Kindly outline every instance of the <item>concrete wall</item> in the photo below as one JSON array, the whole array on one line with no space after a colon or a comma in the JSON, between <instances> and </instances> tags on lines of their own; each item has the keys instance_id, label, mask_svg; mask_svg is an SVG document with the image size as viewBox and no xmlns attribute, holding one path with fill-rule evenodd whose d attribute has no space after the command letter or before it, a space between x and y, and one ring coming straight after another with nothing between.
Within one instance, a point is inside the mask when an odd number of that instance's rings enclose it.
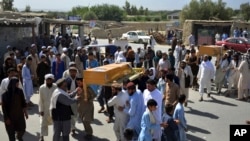
<instances>
[{"instance_id":1,"label":"concrete wall","mask_svg":"<svg viewBox=\"0 0 250 141\"><path fill-rule=\"evenodd\" d=\"M107 36L110 29L111 31L113 39L114 38L119 38L123 35L121 34L128 32L126 31L135 30L137 29L134 27L122 27L120 28L114 28L105 30L103 29L93 29L92 32L92 36L94 36L98 38L107 38Z\"/></svg>"},{"instance_id":2,"label":"concrete wall","mask_svg":"<svg viewBox=\"0 0 250 141\"><path fill-rule=\"evenodd\" d=\"M32 28L30 27L0 27L0 60L1 60L0 62L2 62L4 53L6 52L6 46L9 45L13 47L15 47L19 49L25 49L25 47L29 46L33 43L32 38Z\"/></svg>"}]
</instances>

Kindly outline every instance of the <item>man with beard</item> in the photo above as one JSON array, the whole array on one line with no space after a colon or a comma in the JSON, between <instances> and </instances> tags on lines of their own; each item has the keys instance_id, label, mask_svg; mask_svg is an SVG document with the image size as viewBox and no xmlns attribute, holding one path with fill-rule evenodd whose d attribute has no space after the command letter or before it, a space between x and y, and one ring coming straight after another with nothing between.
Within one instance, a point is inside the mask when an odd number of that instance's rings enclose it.
<instances>
[{"instance_id":1,"label":"man with beard","mask_svg":"<svg viewBox=\"0 0 250 141\"><path fill-rule=\"evenodd\" d=\"M215 82L217 90L217 93L220 94L221 94L222 84L223 84L226 73L226 68L227 68L229 64L228 63L228 59L227 61L228 55L226 54L224 54L222 58L218 58L216 64L216 69L215 78Z\"/></svg>"},{"instance_id":2,"label":"man with beard","mask_svg":"<svg viewBox=\"0 0 250 141\"><path fill-rule=\"evenodd\" d=\"M41 131L40 136L40 141L44 141L44 136L48 136L48 125L50 125L52 124L52 120L50 114L49 105L50 107L50 101L53 91L57 88L56 84L53 83L54 79L54 75L52 74L46 74L44 78L45 78L45 82L44 84L40 86L39 91L39 97L40 95L39 102L39 113L41 117L40 118Z\"/></svg>"},{"instance_id":3,"label":"man with beard","mask_svg":"<svg viewBox=\"0 0 250 141\"><path fill-rule=\"evenodd\" d=\"M80 97L75 95L78 93L79 95L82 91L82 89L78 87L76 90L69 94L67 92L67 83L65 79L60 79L56 81L57 87L54 91L51 98L50 109L52 114L53 126L54 130L53 137L53 141L59 141L61 133L62 133L62 137L63 141L69 141L69 137L71 126L71 117L73 114L72 110L70 105L77 102L77 101Z\"/></svg>"},{"instance_id":4,"label":"man with beard","mask_svg":"<svg viewBox=\"0 0 250 141\"><path fill-rule=\"evenodd\" d=\"M15 68L9 68L7 71L8 75L9 76L5 78L1 81L0 90L0 104L1 106L2 98L2 94L6 92L8 88L9 82L12 77L16 77L17 75L17 70L16 72ZM20 84L19 87L20 88L22 88Z\"/></svg>"},{"instance_id":5,"label":"man with beard","mask_svg":"<svg viewBox=\"0 0 250 141\"><path fill-rule=\"evenodd\" d=\"M162 57L159 61L157 67L157 72L159 73L158 78L160 78L161 74L161 73L164 69L166 71L170 69L171 67L170 61L167 59L168 57L166 52L163 52L162 55Z\"/></svg>"},{"instance_id":6,"label":"man with beard","mask_svg":"<svg viewBox=\"0 0 250 141\"><path fill-rule=\"evenodd\" d=\"M239 56L240 55L236 54L233 56L233 60L232 60L227 68L227 70L231 70L229 71L228 80L228 93L224 96L230 96L232 93L232 87L234 87L234 89L237 89L237 85L239 80L240 72L237 70L241 62L239 58Z\"/></svg>"},{"instance_id":7,"label":"man with beard","mask_svg":"<svg viewBox=\"0 0 250 141\"><path fill-rule=\"evenodd\" d=\"M45 75L50 73L51 67L50 69L50 64L48 63L46 59L46 55L44 54L41 55L41 60L38 65L37 68L36 72L38 76L38 79L39 81L38 80L40 87L43 83L44 85L44 77Z\"/></svg>"},{"instance_id":8,"label":"man with beard","mask_svg":"<svg viewBox=\"0 0 250 141\"><path fill-rule=\"evenodd\" d=\"M5 126L7 133L9 137L9 141L15 141L15 138L16 138L19 140L19 141L23 141L23 139L22 138L25 132L26 127L25 116L27 120L28 118L28 114L26 110L27 104L26 104L24 95L22 89L18 88L18 86L19 80L15 77L11 77L13 78L10 78L7 90L2 96L2 108L4 119ZM16 133L16 137L15 137L15 135Z\"/></svg>"},{"instance_id":9,"label":"man with beard","mask_svg":"<svg viewBox=\"0 0 250 141\"><path fill-rule=\"evenodd\" d=\"M76 80L77 72L77 68L75 67L70 67L69 70L69 75L66 79L67 85L67 92L70 93L74 91L78 86L77 84L78 84ZM78 113L77 112L77 105L78 104L74 103L70 105L72 106L71 107L73 114L71 118L71 128L72 134L75 134L76 127L75 125L77 118Z\"/></svg>"},{"instance_id":10,"label":"man with beard","mask_svg":"<svg viewBox=\"0 0 250 141\"><path fill-rule=\"evenodd\" d=\"M70 57L68 55L68 50L65 46L65 48L63 48L63 53L61 55L61 60L64 62L65 70L69 68Z\"/></svg>"},{"instance_id":11,"label":"man with beard","mask_svg":"<svg viewBox=\"0 0 250 141\"><path fill-rule=\"evenodd\" d=\"M134 136L135 137L137 137L140 133L140 128L141 118L145 109L144 106L143 101L143 97L136 91L136 87L134 83L133 82L129 82L126 87L127 87L127 91L130 97L129 96L129 101L126 103L128 107L127 109L123 108L118 109L125 112L129 115L129 120L127 126L127 128L133 129L135 133Z\"/></svg>"},{"instance_id":12,"label":"man with beard","mask_svg":"<svg viewBox=\"0 0 250 141\"><path fill-rule=\"evenodd\" d=\"M34 77L32 81L33 81L34 86L38 85L37 84L37 73L36 73L38 62L39 64L39 58L37 52L37 48L35 44L32 44L30 49L30 53L29 57L30 56L32 60L32 62L30 66L31 73L33 76Z\"/></svg>"},{"instance_id":13,"label":"man with beard","mask_svg":"<svg viewBox=\"0 0 250 141\"><path fill-rule=\"evenodd\" d=\"M124 141L125 139L123 133L126 127L127 122L128 120L128 116L125 112L121 111L119 111L119 107L125 107L126 105L126 101L128 101L128 99L124 99L125 94L126 95L123 91L122 93L122 85L116 82L115 81L112 85L112 90L113 98L108 101L108 106L114 106L115 120L114 127L113 127L117 140L119 140Z\"/></svg>"},{"instance_id":14,"label":"man with beard","mask_svg":"<svg viewBox=\"0 0 250 141\"><path fill-rule=\"evenodd\" d=\"M83 64L82 51L82 47L77 47L77 53L75 57L75 61L74 59L76 66L76 67L78 70L78 72L81 72L83 69ZM78 75L82 77L82 73L81 73Z\"/></svg>"},{"instance_id":15,"label":"man with beard","mask_svg":"<svg viewBox=\"0 0 250 141\"><path fill-rule=\"evenodd\" d=\"M198 89L197 76L199 69L198 62L198 58L196 54L196 51L193 49L192 48L190 52L191 54L187 62L188 65L190 66L194 77L192 87L193 85L193 90L194 88L197 92Z\"/></svg>"},{"instance_id":16,"label":"man with beard","mask_svg":"<svg viewBox=\"0 0 250 141\"><path fill-rule=\"evenodd\" d=\"M250 81L250 56L246 56L246 59L243 61L241 63L238 69L238 70L240 73L238 85L238 96L237 100L246 100L246 98L249 98Z\"/></svg>"},{"instance_id":17,"label":"man with beard","mask_svg":"<svg viewBox=\"0 0 250 141\"><path fill-rule=\"evenodd\" d=\"M87 94L84 94L83 91L80 95L79 94L80 98L78 102L78 110L79 116L83 124L86 134L84 137L86 138L84 139L91 140L92 138L93 130L91 126L91 123L94 119L94 105L93 101L95 97L95 93L93 92L91 88L88 87L87 90ZM75 80L77 80L77 85L82 88L83 86L83 78L79 77ZM84 97L87 96L87 98ZM87 101L85 100L86 98L87 100Z\"/></svg>"},{"instance_id":18,"label":"man with beard","mask_svg":"<svg viewBox=\"0 0 250 141\"><path fill-rule=\"evenodd\" d=\"M179 77L180 81L180 92L181 94L185 94L186 96L185 107L187 106L187 103L189 95L189 87L191 87L193 82L193 74L190 66L188 65L187 65L186 61L181 61L180 66L180 67L177 72L177 76Z\"/></svg>"},{"instance_id":19,"label":"man with beard","mask_svg":"<svg viewBox=\"0 0 250 141\"><path fill-rule=\"evenodd\" d=\"M199 92L201 96L200 100L198 101L203 101L204 88L207 88L207 93L209 98L210 97L211 87L211 82L213 81L214 73L214 67L212 66L211 65L207 55L204 55L204 58L201 64L200 65L199 71L197 77L197 79L200 79Z\"/></svg>"},{"instance_id":20,"label":"man with beard","mask_svg":"<svg viewBox=\"0 0 250 141\"><path fill-rule=\"evenodd\" d=\"M165 83L166 87L164 94L163 92L164 96L163 98L164 100L164 105L170 104L174 106L175 109L175 105L176 106L178 102L178 98L180 94L180 88L177 84L173 82L174 75L170 74L167 74L165 78L166 84Z\"/></svg>"}]
</instances>

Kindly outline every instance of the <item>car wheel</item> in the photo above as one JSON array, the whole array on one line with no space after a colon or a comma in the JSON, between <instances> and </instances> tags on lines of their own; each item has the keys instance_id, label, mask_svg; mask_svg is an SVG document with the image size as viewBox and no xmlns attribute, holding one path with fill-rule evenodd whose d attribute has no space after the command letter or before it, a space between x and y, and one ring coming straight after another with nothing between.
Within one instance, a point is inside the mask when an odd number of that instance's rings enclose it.
<instances>
[{"instance_id":1,"label":"car wheel","mask_svg":"<svg viewBox=\"0 0 250 141\"><path fill-rule=\"evenodd\" d=\"M140 39L139 38L138 43L142 43L141 44L144 42L142 41L144 40Z\"/></svg>"}]
</instances>

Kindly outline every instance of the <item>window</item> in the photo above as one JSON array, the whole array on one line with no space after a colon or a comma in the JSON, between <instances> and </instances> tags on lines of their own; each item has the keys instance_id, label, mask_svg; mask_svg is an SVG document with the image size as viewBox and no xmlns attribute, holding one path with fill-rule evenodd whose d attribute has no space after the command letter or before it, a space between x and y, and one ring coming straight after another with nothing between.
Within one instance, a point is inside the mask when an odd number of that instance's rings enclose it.
<instances>
[{"instance_id":1,"label":"window","mask_svg":"<svg viewBox=\"0 0 250 141\"><path fill-rule=\"evenodd\" d=\"M136 36L136 33L134 32L132 32L132 36Z\"/></svg>"},{"instance_id":2,"label":"window","mask_svg":"<svg viewBox=\"0 0 250 141\"><path fill-rule=\"evenodd\" d=\"M137 34L140 36L144 36L147 35L143 32L138 32Z\"/></svg>"},{"instance_id":3,"label":"window","mask_svg":"<svg viewBox=\"0 0 250 141\"><path fill-rule=\"evenodd\" d=\"M173 19L179 19L179 16L173 16Z\"/></svg>"},{"instance_id":4,"label":"window","mask_svg":"<svg viewBox=\"0 0 250 141\"><path fill-rule=\"evenodd\" d=\"M231 39L227 40L227 42L232 43L236 43L236 39Z\"/></svg>"}]
</instances>

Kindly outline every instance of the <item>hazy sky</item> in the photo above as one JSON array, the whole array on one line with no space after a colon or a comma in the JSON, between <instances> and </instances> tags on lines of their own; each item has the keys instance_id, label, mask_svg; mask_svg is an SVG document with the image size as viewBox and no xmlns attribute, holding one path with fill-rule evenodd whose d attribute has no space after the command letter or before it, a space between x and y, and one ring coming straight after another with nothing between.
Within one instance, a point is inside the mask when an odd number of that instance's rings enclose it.
<instances>
[{"instance_id":1,"label":"hazy sky","mask_svg":"<svg viewBox=\"0 0 250 141\"><path fill-rule=\"evenodd\" d=\"M27 6L25 5L29 5L31 6L31 10L46 10L44 11L50 10L54 10L67 11L71 10L72 7L80 5L81 6L88 6L88 5L92 6L94 5L107 3L108 4L113 4L117 5L121 7L124 5L126 0L14 0L14 7L15 7L22 10ZM177 10L181 9L184 5L188 4L191 0L128 0L132 5L136 5L137 7L141 6L149 8L149 10ZM241 3L249 2L249 0L222 0L228 4L226 5L235 9L239 9ZM213 0L216 1L218 0Z\"/></svg>"}]
</instances>

